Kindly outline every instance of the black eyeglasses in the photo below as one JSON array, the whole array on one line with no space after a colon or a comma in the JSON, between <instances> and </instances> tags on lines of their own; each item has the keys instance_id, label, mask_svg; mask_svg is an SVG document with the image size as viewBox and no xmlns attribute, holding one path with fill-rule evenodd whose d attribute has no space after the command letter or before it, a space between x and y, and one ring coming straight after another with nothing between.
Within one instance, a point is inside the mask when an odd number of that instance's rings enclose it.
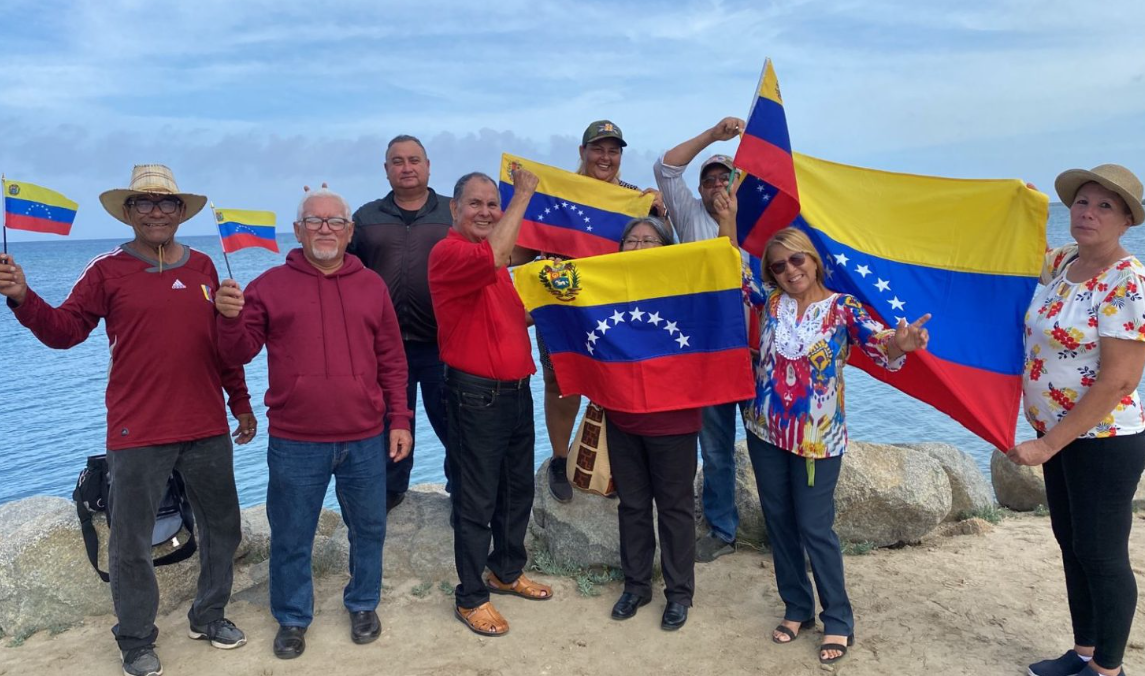
<instances>
[{"instance_id":1,"label":"black eyeglasses","mask_svg":"<svg viewBox=\"0 0 1145 676\"><path fill-rule=\"evenodd\" d=\"M134 199L130 200L125 204L130 208L134 208L139 214L149 214L157 206L162 213L167 214L174 214L183 204L182 200L175 198L164 198L159 200L145 199Z\"/></svg>"},{"instance_id":2,"label":"black eyeglasses","mask_svg":"<svg viewBox=\"0 0 1145 676\"><path fill-rule=\"evenodd\" d=\"M352 221L343 217L323 218L311 216L303 218L301 222L304 226L306 230L314 232L319 231L324 223L327 225L331 231L338 232L344 230Z\"/></svg>"},{"instance_id":3,"label":"black eyeglasses","mask_svg":"<svg viewBox=\"0 0 1145 676\"><path fill-rule=\"evenodd\" d=\"M712 187L718 184L722 184L726 185L730 183L731 179L731 173L712 173L702 178L701 183L702 187Z\"/></svg>"},{"instance_id":4,"label":"black eyeglasses","mask_svg":"<svg viewBox=\"0 0 1145 676\"><path fill-rule=\"evenodd\" d=\"M795 267L801 267L807 260L807 255L802 252L796 252L786 259L777 261L769 264L768 269L775 275L782 274L786 269L789 263Z\"/></svg>"}]
</instances>

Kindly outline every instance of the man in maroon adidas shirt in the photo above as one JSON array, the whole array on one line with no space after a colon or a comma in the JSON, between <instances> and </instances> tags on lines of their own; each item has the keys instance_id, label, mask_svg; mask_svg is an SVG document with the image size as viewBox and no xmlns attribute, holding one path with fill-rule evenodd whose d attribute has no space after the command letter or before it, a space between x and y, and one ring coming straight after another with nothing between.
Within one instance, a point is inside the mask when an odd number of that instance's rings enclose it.
<instances>
[{"instance_id":1,"label":"man in maroon adidas shirt","mask_svg":"<svg viewBox=\"0 0 1145 676\"><path fill-rule=\"evenodd\" d=\"M163 165L136 165L128 188L106 191L100 198L105 210L134 230L135 238L90 262L62 305L55 309L28 287L22 268L9 256L0 261L0 291L17 320L49 347L65 350L85 340L101 319L105 322L111 356L106 394L108 461L112 503L109 554L110 584L118 623L112 630L123 656L123 672L129 676L153 676L163 672L154 650L159 594L151 558L151 539L157 509L173 468L183 476L199 529L200 573L197 595L189 612L190 638L208 640L215 648L234 649L246 643L244 633L223 617L233 582L233 557L241 538L241 522L233 469L232 445L223 400L223 389L239 425L233 435L238 444L248 443L257 431L242 368L225 368L218 359L213 298L220 281L210 258L174 240L178 226L204 208L206 197L179 191L171 171Z\"/></svg>"},{"instance_id":2,"label":"man in maroon adidas shirt","mask_svg":"<svg viewBox=\"0 0 1145 676\"><path fill-rule=\"evenodd\" d=\"M527 556L524 539L533 500L534 434L533 407L529 378L534 371L525 310L507 271L525 209L537 186L537 177L525 170L514 170L514 197L503 214L497 184L481 172L468 174L458 180L450 206L454 226L430 253L428 274L442 360L446 365L448 444L456 566L460 582L455 591L455 616L476 633L495 637L507 633L509 625L488 600L490 591L537 600L551 599L552 588L529 580L522 572ZM487 565L491 575L481 577Z\"/></svg>"}]
</instances>

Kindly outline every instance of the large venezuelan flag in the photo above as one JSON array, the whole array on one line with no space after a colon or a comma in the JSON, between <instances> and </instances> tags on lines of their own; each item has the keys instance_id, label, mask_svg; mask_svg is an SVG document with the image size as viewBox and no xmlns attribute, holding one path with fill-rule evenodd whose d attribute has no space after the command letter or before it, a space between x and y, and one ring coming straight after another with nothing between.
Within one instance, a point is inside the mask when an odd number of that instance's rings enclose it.
<instances>
[{"instance_id":1,"label":"large venezuelan flag","mask_svg":"<svg viewBox=\"0 0 1145 676\"><path fill-rule=\"evenodd\" d=\"M214 209L224 253L231 253L247 247L261 247L277 253L279 250L275 236L276 217L274 212L230 209Z\"/></svg>"},{"instance_id":2,"label":"large venezuelan flag","mask_svg":"<svg viewBox=\"0 0 1145 676\"><path fill-rule=\"evenodd\" d=\"M573 258L618 252L623 228L633 217L648 215L654 198L630 189L510 155L505 153L502 157L499 188L503 208L508 205L514 191L510 170L513 165L519 165L538 176L539 184L528 205L517 242L520 246Z\"/></svg>"},{"instance_id":3,"label":"large venezuelan flag","mask_svg":"<svg viewBox=\"0 0 1145 676\"><path fill-rule=\"evenodd\" d=\"M965 180L891 173L832 163L796 153L795 159L803 210L793 225L808 233L824 261L827 287L854 295L879 319L892 327L900 317L910 321L931 312L929 349L910 355L903 370L892 374L874 365L858 350L851 351L851 362L877 378L939 409L1002 451L1012 447L1020 405L1023 364L1023 317L1039 276L1045 248L1048 198L1017 180Z\"/></svg>"},{"instance_id":4,"label":"large venezuelan flag","mask_svg":"<svg viewBox=\"0 0 1145 676\"><path fill-rule=\"evenodd\" d=\"M2 183L4 207L4 224L7 228L68 236L78 208L77 203L54 191L29 183L4 179Z\"/></svg>"},{"instance_id":5,"label":"large venezuelan flag","mask_svg":"<svg viewBox=\"0 0 1145 676\"><path fill-rule=\"evenodd\" d=\"M762 256L764 246L771 233L790 224L800 211L799 195L786 119L778 82L771 60L767 58L734 161L735 167L748 173L737 192L740 208L737 214L737 237L741 247L756 257Z\"/></svg>"},{"instance_id":6,"label":"large venezuelan flag","mask_svg":"<svg viewBox=\"0 0 1145 676\"><path fill-rule=\"evenodd\" d=\"M583 394L606 409L637 413L682 409L750 399L754 393L742 295L741 258L724 238L557 263L538 261L514 270L514 281L520 295L549 351L563 395Z\"/></svg>"}]
</instances>

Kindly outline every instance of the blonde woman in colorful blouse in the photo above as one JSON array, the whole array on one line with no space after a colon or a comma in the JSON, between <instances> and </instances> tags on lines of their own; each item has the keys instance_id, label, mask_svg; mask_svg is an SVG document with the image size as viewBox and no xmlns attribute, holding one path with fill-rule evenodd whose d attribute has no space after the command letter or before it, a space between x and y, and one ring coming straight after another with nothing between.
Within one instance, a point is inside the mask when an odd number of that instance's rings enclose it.
<instances>
[{"instance_id":1,"label":"blonde woman in colorful blouse","mask_svg":"<svg viewBox=\"0 0 1145 676\"><path fill-rule=\"evenodd\" d=\"M854 617L845 586L841 547L833 528L835 514L834 491L847 441L842 371L851 349L860 349L876 363L892 371L904 366L906 352L926 348L929 333L923 327L930 315L890 330L873 318L853 296L833 292L824 286L824 265L807 235L795 228L785 228L774 235L764 249L762 281L745 279L745 297L760 316L760 359L755 371L756 396L746 412L747 442L772 550L778 591L785 604L784 620L773 630L772 641L783 644L796 640L801 630L814 626L815 602L805 568L804 551L809 557L822 610L824 637L818 657L825 665L840 660L854 640ZM735 190L715 200L721 235L735 237Z\"/></svg>"},{"instance_id":2,"label":"blonde woman in colorful blouse","mask_svg":"<svg viewBox=\"0 0 1145 676\"><path fill-rule=\"evenodd\" d=\"M1070 206L1070 232L1076 242L1047 253L1041 281L1045 284L1035 295L1025 317L1024 414L1039 436L1008 451L1008 458L1021 465L1042 465L1053 531L1061 549L1075 645L1061 657L1032 664L1028 673L1037 676L1119 674L1137 601L1137 589L1127 550L1132 521L1132 499L1145 466L1145 417L1137 391L1145 363L1145 268L1119 241L1129 228L1145 220L1141 182L1123 166L1106 164L1089 171L1074 168L1059 175L1054 185L1063 203Z\"/></svg>"}]
</instances>

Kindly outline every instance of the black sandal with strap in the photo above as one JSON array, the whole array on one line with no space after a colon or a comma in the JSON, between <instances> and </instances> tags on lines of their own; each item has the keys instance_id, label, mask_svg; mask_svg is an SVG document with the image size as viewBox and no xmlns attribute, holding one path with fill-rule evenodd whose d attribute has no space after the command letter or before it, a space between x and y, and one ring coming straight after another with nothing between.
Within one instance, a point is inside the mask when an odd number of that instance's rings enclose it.
<instances>
[{"instance_id":1,"label":"black sandal with strap","mask_svg":"<svg viewBox=\"0 0 1145 676\"><path fill-rule=\"evenodd\" d=\"M835 643L821 643L819 660L821 664L832 664L839 661L846 656L848 647L853 646L855 641L854 634L847 636L846 645ZM829 650L840 652L837 656L829 658L823 657L822 653Z\"/></svg>"},{"instance_id":2,"label":"black sandal with strap","mask_svg":"<svg viewBox=\"0 0 1145 676\"><path fill-rule=\"evenodd\" d=\"M773 642L780 644L787 644L792 642L798 638L799 634L793 631L788 627L781 623L774 628L772 638ZM815 620L814 618L801 622L799 626L800 633L805 629L815 628ZM775 636L775 632L788 636L788 640L780 640Z\"/></svg>"}]
</instances>

